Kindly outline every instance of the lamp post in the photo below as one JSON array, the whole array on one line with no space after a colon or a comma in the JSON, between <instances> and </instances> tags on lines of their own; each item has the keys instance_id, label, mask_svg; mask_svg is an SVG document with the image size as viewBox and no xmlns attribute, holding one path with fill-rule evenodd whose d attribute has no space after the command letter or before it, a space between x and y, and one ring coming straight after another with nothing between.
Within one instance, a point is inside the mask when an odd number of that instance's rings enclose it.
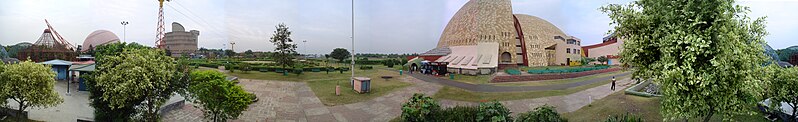
<instances>
[{"instance_id":1,"label":"lamp post","mask_svg":"<svg viewBox=\"0 0 798 122\"><path fill-rule=\"evenodd\" d=\"M126 25L130 23L126 21L122 21L121 23L123 26L123 36L124 40L122 42L126 41Z\"/></svg>"}]
</instances>

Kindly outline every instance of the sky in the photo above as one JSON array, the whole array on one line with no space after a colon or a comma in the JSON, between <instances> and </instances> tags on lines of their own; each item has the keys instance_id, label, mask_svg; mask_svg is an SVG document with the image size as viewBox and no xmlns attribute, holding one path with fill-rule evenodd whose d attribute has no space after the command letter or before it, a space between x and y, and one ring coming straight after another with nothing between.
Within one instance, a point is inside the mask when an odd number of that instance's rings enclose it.
<instances>
[{"instance_id":1,"label":"sky","mask_svg":"<svg viewBox=\"0 0 798 122\"><path fill-rule=\"evenodd\" d=\"M291 37L299 46L298 51L302 53L324 54L329 53L335 48L350 48L352 39L352 2L344 0L180 0L173 0L164 4L164 19L166 32L171 31L171 22L179 22L188 30L200 30L198 47L232 49L239 53L248 50L259 51L272 51L274 46L268 41L277 25L281 23L286 24L292 32ZM22 42L35 42L46 27L45 18L69 42L75 45L80 45L90 33L96 30L107 30L113 32L126 42L133 42L151 46L155 44L155 40L158 5L157 1L150 0L0 0L0 45L10 45ZM468 0L356 0L354 4L354 25L355 53L422 53L435 47L443 30L451 17L465 4ZM609 4L625 4L632 0L512 0L513 13L537 16L547 20L557 26L567 34L582 39L582 46L600 43L611 27L609 18L597 8ZM798 44L798 23L793 21L798 19L798 6L798 0L749 0L737 2L741 5L749 6L752 11L748 16L755 17L767 16L766 30L770 33L765 39L772 48L779 49ZM125 26L121 25L122 20L130 23Z\"/></svg>"}]
</instances>

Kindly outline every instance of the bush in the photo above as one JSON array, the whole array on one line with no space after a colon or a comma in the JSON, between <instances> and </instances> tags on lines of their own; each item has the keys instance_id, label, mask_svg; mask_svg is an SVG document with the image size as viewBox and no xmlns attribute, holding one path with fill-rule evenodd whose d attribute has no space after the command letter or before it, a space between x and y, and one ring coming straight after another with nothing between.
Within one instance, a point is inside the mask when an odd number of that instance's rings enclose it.
<instances>
[{"instance_id":1,"label":"bush","mask_svg":"<svg viewBox=\"0 0 798 122\"><path fill-rule=\"evenodd\" d=\"M493 122L506 121L512 121L512 117L510 115L511 113L508 108L507 108L500 103L496 101L491 101L493 102L481 103L480 102L479 108L479 112L477 113L476 120L479 121L489 121Z\"/></svg>"},{"instance_id":2,"label":"bush","mask_svg":"<svg viewBox=\"0 0 798 122\"><path fill-rule=\"evenodd\" d=\"M627 113L622 116L619 116L615 115L611 117L610 117L604 122L643 122L642 118L639 116L631 115L628 113Z\"/></svg>"},{"instance_id":3,"label":"bush","mask_svg":"<svg viewBox=\"0 0 798 122\"><path fill-rule=\"evenodd\" d=\"M294 70L293 68L293 73L296 73L294 74L299 75L303 73L303 68L295 68Z\"/></svg>"},{"instance_id":4,"label":"bush","mask_svg":"<svg viewBox=\"0 0 798 122\"><path fill-rule=\"evenodd\" d=\"M430 97L422 95L424 94L415 93L409 100L409 101L403 104L402 105L402 111L401 118L405 120L406 121L414 122L425 121L429 121L434 119L434 117L429 116L440 109L440 105L433 99Z\"/></svg>"},{"instance_id":5,"label":"bush","mask_svg":"<svg viewBox=\"0 0 798 122\"><path fill-rule=\"evenodd\" d=\"M360 68L358 69L365 70L369 70L374 68L371 66L360 66Z\"/></svg>"},{"instance_id":6,"label":"bush","mask_svg":"<svg viewBox=\"0 0 798 122\"><path fill-rule=\"evenodd\" d=\"M563 118L556 112L555 107L547 105L543 105L543 106L536 108L532 111L527 112L518 114L518 116L516 120L516 122L567 122L567 120Z\"/></svg>"},{"instance_id":7,"label":"bush","mask_svg":"<svg viewBox=\"0 0 798 122\"><path fill-rule=\"evenodd\" d=\"M433 113L432 118L433 116L435 121L454 122L474 122L476 119L477 113L479 112L479 108L476 106L455 106L457 107L447 108Z\"/></svg>"}]
</instances>

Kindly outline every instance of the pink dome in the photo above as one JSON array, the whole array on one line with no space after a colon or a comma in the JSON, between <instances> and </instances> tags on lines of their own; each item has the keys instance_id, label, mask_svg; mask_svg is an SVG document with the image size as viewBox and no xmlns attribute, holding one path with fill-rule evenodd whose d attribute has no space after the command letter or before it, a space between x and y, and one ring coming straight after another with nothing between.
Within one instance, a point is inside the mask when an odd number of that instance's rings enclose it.
<instances>
[{"instance_id":1,"label":"pink dome","mask_svg":"<svg viewBox=\"0 0 798 122\"><path fill-rule=\"evenodd\" d=\"M95 48L100 45L111 43L117 43L121 40L115 34L109 31L105 30L96 30L87 36L87 37L84 41L82 47L81 52L85 52L89 50L91 46L91 48Z\"/></svg>"}]
</instances>

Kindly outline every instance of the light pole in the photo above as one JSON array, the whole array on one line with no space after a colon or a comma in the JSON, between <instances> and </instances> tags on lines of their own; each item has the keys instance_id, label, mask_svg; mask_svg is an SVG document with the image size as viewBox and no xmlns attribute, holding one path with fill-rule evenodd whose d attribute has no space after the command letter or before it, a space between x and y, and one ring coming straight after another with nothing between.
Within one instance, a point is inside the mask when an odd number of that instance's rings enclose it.
<instances>
[{"instance_id":1,"label":"light pole","mask_svg":"<svg viewBox=\"0 0 798 122\"><path fill-rule=\"evenodd\" d=\"M124 40L122 42L126 41L126 25L130 23L126 21L122 21L121 23L123 26L123 36Z\"/></svg>"},{"instance_id":2,"label":"light pole","mask_svg":"<svg viewBox=\"0 0 798 122\"><path fill-rule=\"evenodd\" d=\"M307 46L305 45L307 41L308 40L303 40L302 43L303 41L303 46ZM301 56L301 53L300 54Z\"/></svg>"}]
</instances>

